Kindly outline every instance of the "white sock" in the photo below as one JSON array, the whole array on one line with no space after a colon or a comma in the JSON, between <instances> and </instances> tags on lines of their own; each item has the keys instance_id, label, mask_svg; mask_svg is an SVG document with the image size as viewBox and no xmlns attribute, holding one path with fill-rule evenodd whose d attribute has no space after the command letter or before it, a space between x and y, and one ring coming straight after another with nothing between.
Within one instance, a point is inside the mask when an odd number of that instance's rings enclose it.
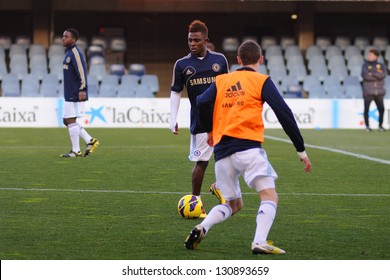
<instances>
[{"instance_id":1,"label":"white sock","mask_svg":"<svg viewBox=\"0 0 390 280\"><path fill-rule=\"evenodd\" d=\"M80 125L76 123L71 123L73 124L68 125L68 129L72 146L72 151L77 152L81 151L80 150L79 138L80 136Z\"/></svg>"},{"instance_id":2,"label":"white sock","mask_svg":"<svg viewBox=\"0 0 390 280\"><path fill-rule=\"evenodd\" d=\"M232 210L230 206L227 204L219 204L215 206L214 206L208 214L201 224L203 227L205 231L205 233L215 225L224 221L229 218L232 214Z\"/></svg>"},{"instance_id":3,"label":"white sock","mask_svg":"<svg viewBox=\"0 0 390 280\"><path fill-rule=\"evenodd\" d=\"M257 225L255 235L253 242L256 243L261 244L265 244L267 239L268 234L272 226L276 213L277 206L275 202L271 201L262 201L259 208L258 214L256 220Z\"/></svg>"},{"instance_id":4,"label":"white sock","mask_svg":"<svg viewBox=\"0 0 390 280\"><path fill-rule=\"evenodd\" d=\"M90 142L92 138L84 128L79 125L80 127L80 137L87 143L89 143Z\"/></svg>"}]
</instances>

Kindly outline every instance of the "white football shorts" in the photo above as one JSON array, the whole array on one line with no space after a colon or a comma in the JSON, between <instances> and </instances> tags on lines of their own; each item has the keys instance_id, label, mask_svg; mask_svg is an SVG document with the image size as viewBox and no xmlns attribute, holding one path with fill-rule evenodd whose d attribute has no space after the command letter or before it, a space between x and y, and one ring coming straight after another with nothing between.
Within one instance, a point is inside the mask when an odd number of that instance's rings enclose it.
<instances>
[{"instance_id":1,"label":"white football shorts","mask_svg":"<svg viewBox=\"0 0 390 280\"><path fill-rule=\"evenodd\" d=\"M203 161L209 161L213 153L213 147L208 145L207 141L208 137L208 133L202 133L198 134L192 135L190 137L190 149L189 160L194 162Z\"/></svg>"},{"instance_id":2,"label":"white football shorts","mask_svg":"<svg viewBox=\"0 0 390 280\"><path fill-rule=\"evenodd\" d=\"M76 118L83 117L85 113L85 102L70 102L66 101L64 105L64 111L63 118L67 119L68 118Z\"/></svg>"},{"instance_id":3,"label":"white football shorts","mask_svg":"<svg viewBox=\"0 0 390 280\"><path fill-rule=\"evenodd\" d=\"M241 191L239 181L239 176L242 176L249 187L254 189L258 192L265 189L275 188L275 181L278 177L277 174L269 162L265 151L261 148L254 148L239 152L238 152L220 160L215 163L216 185L221 191L224 198L230 201L241 197Z\"/></svg>"}]
</instances>

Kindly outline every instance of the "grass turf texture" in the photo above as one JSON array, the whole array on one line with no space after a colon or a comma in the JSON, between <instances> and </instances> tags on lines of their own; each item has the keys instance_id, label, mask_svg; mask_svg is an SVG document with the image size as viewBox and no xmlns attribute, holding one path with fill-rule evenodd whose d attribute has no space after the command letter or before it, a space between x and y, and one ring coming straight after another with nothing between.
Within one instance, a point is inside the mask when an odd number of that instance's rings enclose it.
<instances>
[{"instance_id":1,"label":"grass turf texture","mask_svg":"<svg viewBox=\"0 0 390 280\"><path fill-rule=\"evenodd\" d=\"M390 238L388 232L390 225L390 210L389 165L313 148L307 149L314 167L310 174L305 174L292 145L266 138L264 146L272 163L279 175L277 187L280 198L277 216L269 237L279 246L287 251L287 255L279 256L252 255L250 248L255 228L255 218L258 207L258 199L255 193L242 184L244 207L240 213L212 229L196 251L185 250L183 243L191 228L201 220L184 220L177 212L177 201L185 194L190 193L192 163L187 160L189 141L189 130L181 130L179 137L171 135L168 129L89 129L90 133L102 142L90 158L59 158L60 154L69 151L70 141L66 129L41 129L1 128L0 133L0 259L240 259L292 259L297 260L320 259L390 259ZM340 149L386 160L390 160L389 133L367 132L360 130L302 130L306 143ZM207 211L218 202L207 190L214 179L213 162L210 163L205 179L202 198ZM282 130L267 130L266 135L287 138Z\"/></svg>"}]
</instances>

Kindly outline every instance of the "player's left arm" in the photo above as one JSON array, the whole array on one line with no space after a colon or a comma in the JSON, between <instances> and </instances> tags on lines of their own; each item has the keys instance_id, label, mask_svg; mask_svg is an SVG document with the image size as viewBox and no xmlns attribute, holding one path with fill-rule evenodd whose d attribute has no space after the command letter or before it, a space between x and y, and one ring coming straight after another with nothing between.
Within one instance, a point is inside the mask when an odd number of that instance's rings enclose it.
<instances>
[{"instance_id":1,"label":"player's left arm","mask_svg":"<svg viewBox=\"0 0 390 280\"><path fill-rule=\"evenodd\" d=\"M263 87L262 94L262 99L270 105L282 127L293 143L300 159L305 165L304 172L309 172L311 169L311 163L309 159L305 150L304 141L291 110L282 97L277 89L275 85L269 77L265 83Z\"/></svg>"},{"instance_id":2,"label":"player's left arm","mask_svg":"<svg viewBox=\"0 0 390 280\"><path fill-rule=\"evenodd\" d=\"M87 96L87 73L85 60L80 55L76 49L77 48L73 48L72 50L73 56L72 63L76 73L80 81L79 94L79 100L82 101L86 100Z\"/></svg>"}]
</instances>

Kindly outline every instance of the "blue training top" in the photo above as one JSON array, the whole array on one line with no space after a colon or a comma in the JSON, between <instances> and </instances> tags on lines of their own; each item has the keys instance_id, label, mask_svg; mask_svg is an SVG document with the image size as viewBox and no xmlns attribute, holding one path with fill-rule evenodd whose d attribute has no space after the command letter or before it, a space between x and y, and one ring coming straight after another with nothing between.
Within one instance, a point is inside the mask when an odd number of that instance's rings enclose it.
<instances>
[{"instance_id":1,"label":"blue training top","mask_svg":"<svg viewBox=\"0 0 390 280\"><path fill-rule=\"evenodd\" d=\"M75 102L79 102L79 98L78 96L80 91L84 91L87 92L87 69L85 60L83 55L76 45L72 45L66 49L65 57L63 63L63 71L64 77L63 81L64 87L64 96L66 101ZM88 100L88 93L86 99L82 101Z\"/></svg>"},{"instance_id":2,"label":"blue training top","mask_svg":"<svg viewBox=\"0 0 390 280\"><path fill-rule=\"evenodd\" d=\"M185 86L187 90L188 97L191 105L191 111L190 115L191 117L190 128L191 134L196 134L206 132L203 128L199 121L198 114L196 107L196 97L204 92L209 86L215 82L215 76L226 73L228 73L228 63L226 57L221 53L210 51L208 50L205 57L201 59L191 53L184 57L176 61L174 66L172 83L171 87L171 91L177 92L181 92Z\"/></svg>"}]
</instances>

